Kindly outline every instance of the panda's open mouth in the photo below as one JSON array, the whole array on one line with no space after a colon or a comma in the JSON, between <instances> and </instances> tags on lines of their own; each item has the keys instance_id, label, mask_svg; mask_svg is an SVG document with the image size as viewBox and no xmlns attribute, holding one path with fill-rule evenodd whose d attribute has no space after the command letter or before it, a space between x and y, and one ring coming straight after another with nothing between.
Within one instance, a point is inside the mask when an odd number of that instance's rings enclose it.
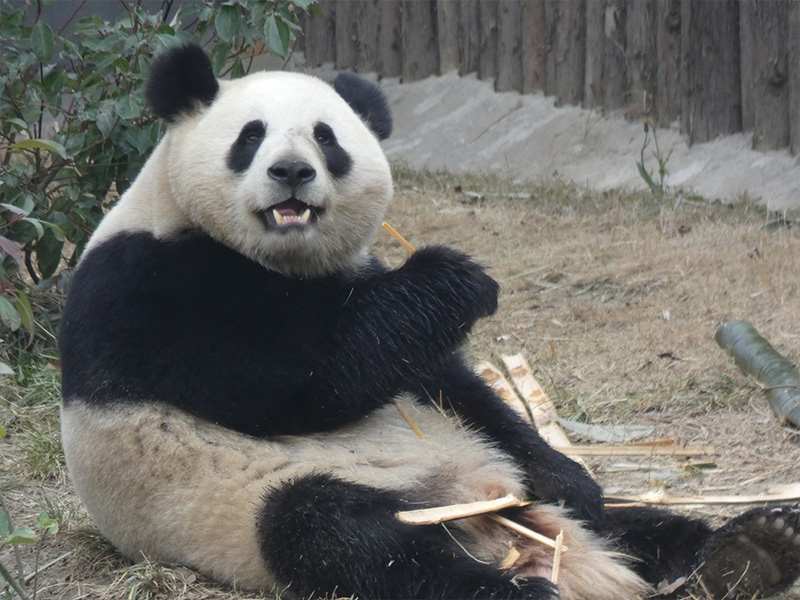
<instances>
[{"instance_id":1,"label":"panda's open mouth","mask_svg":"<svg viewBox=\"0 0 800 600\"><path fill-rule=\"evenodd\" d=\"M257 213L262 222L268 227L276 227L305 226L317 219L317 209L293 197L287 200L274 205L263 211Z\"/></svg>"}]
</instances>

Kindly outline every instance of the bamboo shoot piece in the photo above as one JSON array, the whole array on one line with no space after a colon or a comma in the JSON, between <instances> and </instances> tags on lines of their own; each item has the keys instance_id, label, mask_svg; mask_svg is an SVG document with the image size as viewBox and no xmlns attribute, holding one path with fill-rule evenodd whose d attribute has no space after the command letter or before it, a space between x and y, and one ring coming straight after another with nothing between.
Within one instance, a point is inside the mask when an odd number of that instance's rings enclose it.
<instances>
[{"instance_id":1,"label":"bamboo shoot piece","mask_svg":"<svg viewBox=\"0 0 800 600\"><path fill-rule=\"evenodd\" d=\"M717 331L715 336L716 342L732 356L737 366L745 373L751 376L764 387L768 401L782 424L790 423L800 428L800 374L795 366L773 348L748 322L740 320L732 320L721 326Z\"/></svg>"}]
</instances>

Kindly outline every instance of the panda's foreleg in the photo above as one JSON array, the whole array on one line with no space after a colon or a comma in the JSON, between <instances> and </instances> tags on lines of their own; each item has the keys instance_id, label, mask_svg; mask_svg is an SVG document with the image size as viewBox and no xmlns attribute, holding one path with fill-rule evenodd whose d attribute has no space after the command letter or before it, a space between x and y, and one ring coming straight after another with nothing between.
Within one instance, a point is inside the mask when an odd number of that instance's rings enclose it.
<instances>
[{"instance_id":1,"label":"panda's foreleg","mask_svg":"<svg viewBox=\"0 0 800 600\"><path fill-rule=\"evenodd\" d=\"M447 365L432 378L422 382L418 389L414 390L424 401L442 402L445 408L452 410L463 420L491 439L493 443L506 453L522 468L526 475L526 485L532 499L538 499L557 504L563 504L578 518L593 524L600 518L601 506L601 489L581 465L551 448L532 426L525 422L497 396L491 388L476 374L467 367L459 356L454 356Z\"/></svg>"},{"instance_id":2,"label":"panda's foreleg","mask_svg":"<svg viewBox=\"0 0 800 600\"><path fill-rule=\"evenodd\" d=\"M293 596L332 595L365 598L529 598L539 600L554 600L559 598L554 586L544 579L536 578L515 581L511 574L472 558L439 526L416 526L405 524L396 519L395 512L409 507L394 493L344 481L328 474L313 474L298 478L267 492L257 525L264 559L279 581Z\"/></svg>"}]
</instances>

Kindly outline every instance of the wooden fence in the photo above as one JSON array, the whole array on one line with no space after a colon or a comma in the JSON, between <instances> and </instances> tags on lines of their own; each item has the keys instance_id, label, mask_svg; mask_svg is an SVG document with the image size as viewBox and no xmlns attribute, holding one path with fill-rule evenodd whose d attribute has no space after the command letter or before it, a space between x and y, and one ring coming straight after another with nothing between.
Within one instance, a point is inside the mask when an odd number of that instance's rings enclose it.
<instances>
[{"instance_id":1,"label":"wooden fence","mask_svg":"<svg viewBox=\"0 0 800 600\"><path fill-rule=\"evenodd\" d=\"M457 69L462 74L476 72L480 78L494 80L497 91L541 92L556 99L556 103L611 110L623 109L629 118L648 118L661 127L677 121L692 143L705 141L727 134L752 130L755 149L790 148L794 154L800 153L800 0L321 0L319 5L327 18L311 16L304 25L306 34L302 43L309 65L331 62L337 67L411 81Z\"/></svg>"}]
</instances>

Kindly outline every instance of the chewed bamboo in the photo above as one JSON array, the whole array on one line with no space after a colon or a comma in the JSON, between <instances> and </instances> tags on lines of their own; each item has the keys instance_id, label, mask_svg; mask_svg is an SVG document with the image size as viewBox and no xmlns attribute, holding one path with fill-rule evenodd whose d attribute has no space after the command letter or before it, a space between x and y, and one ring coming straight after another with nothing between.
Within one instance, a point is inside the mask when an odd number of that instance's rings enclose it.
<instances>
[{"instance_id":1,"label":"chewed bamboo","mask_svg":"<svg viewBox=\"0 0 800 600\"><path fill-rule=\"evenodd\" d=\"M736 364L742 371L756 379L765 388L766 396L773 410L784 425L787 421L800 428L800 374L795 366L772 347L748 322L740 320L732 320L719 327L715 336L716 342L733 357Z\"/></svg>"}]
</instances>

